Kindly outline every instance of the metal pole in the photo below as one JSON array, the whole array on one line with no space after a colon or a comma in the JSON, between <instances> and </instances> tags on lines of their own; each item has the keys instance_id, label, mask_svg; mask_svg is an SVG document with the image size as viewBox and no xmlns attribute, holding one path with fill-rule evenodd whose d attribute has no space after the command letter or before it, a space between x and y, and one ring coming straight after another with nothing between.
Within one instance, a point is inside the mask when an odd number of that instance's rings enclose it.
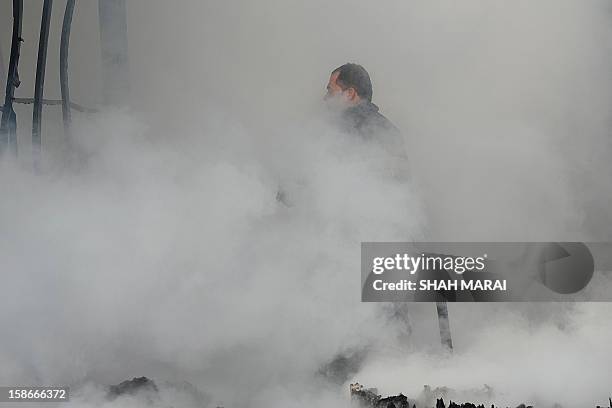
<instances>
[{"instance_id":1,"label":"metal pole","mask_svg":"<svg viewBox=\"0 0 612 408\"><path fill-rule=\"evenodd\" d=\"M2 46L0 43L0 78L4 79L6 76L7 75L4 62L4 58L2 50Z\"/></svg>"},{"instance_id":2,"label":"metal pole","mask_svg":"<svg viewBox=\"0 0 612 408\"><path fill-rule=\"evenodd\" d=\"M32 150L34 168L37 172L40 168L41 142L41 124L45 74L48 43L50 22L52 7L52 0L44 0L42 14L38 53L36 72L34 96L32 136Z\"/></svg>"},{"instance_id":3,"label":"metal pole","mask_svg":"<svg viewBox=\"0 0 612 408\"><path fill-rule=\"evenodd\" d=\"M453 347L450 329L448 314L448 310L446 300L441 302L436 302L440 333L441 341L442 345L452 352Z\"/></svg>"},{"instance_id":4,"label":"metal pole","mask_svg":"<svg viewBox=\"0 0 612 408\"><path fill-rule=\"evenodd\" d=\"M127 103L129 91L129 78L127 40L127 13L126 0L98 0L99 10L99 21L102 63L104 87L104 103L109 104L122 105Z\"/></svg>"},{"instance_id":5,"label":"metal pole","mask_svg":"<svg viewBox=\"0 0 612 408\"><path fill-rule=\"evenodd\" d=\"M11 45L11 49L4 104L0 121L0 154L7 148L11 148L14 154L17 155L16 123L16 114L13 108L13 101L15 89L19 86L18 64L19 60L21 42L24 40L21 38L22 30L23 0L13 0L13 25Z\"/></svg>"},{"instance_id":6,"label":"metal pole","mask_svg":"<svg viewBox=\"0 0 612 408\"><path fill-rule=\"evenodd\" d=\"M71 135L70 129L71 121L71 113L69 87L68 74L68 63L69 45L72 19L75 5L75 0L67 0L63 21L60 45L60 83L62 102L62 114L65 137L66 141L70 141Z\"/></svg>"}]
</instances>

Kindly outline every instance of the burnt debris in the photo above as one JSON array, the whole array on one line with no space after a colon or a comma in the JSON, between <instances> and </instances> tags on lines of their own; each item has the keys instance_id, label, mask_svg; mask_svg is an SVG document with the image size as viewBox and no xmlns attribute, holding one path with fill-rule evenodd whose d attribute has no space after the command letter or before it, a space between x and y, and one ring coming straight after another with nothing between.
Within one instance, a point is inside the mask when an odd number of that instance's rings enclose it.
<instances>
[{"instance_id":1,"label":"burnt debris","mask_svg":"<svg viewBox=\"0 0 612 408\"><path fill-rule=\"evenodd\" d=\"M108 391L107 398L114 399L120 396L127 395L134 395L138 394L142 392L151 393L149 392L157 393L158 389L156 385L153 381L148 378L143 376L144 377L136 377L131 380L124 381L119 384L110 386Z\"/></svg>"},{"instance_id":2,"label":"burnt debris","mask_svg":"<svg viewBox=\"0 0 612 408\"><path fill-rule=\"evenodd\" d=\"M106 399L112 401L119 398L136 399L148 406L161 406L171 408L176 408L184 406L206 408L216 407L212 403L211 397L194 385L186 381L162 381L158 383L149 378L143 376L124 381L116 385L112 385L107 388ZM175 405L172 401L180 401L181 405ZM216 408L223 408L221 405Z\"/></svg>"},{"instance_id":3,"label":"burnt debris","mask_svg":"<svg viewBox=\"0 0 612 408\"><path fill-rule=\"evenodd\" d=\"M429 403L419 400L412 400L401 394L383 398L378 392L376 388L365 388L361 383L350 384L350 389L351 401L356 405L362 408L434 408L432 399ZM461 403L457 403L450 400L447 406L443 398L435 398L435 408L488 408L485 404L477 404L469 402ZM533 408L533 406L524 404L520 404L515 408ZM432 393L430 386L425 386L425 394ZM612 398L609 398L610 408L612 408ZM436 390L443 394L444 389L442 388ZM489 408L496 408L496 405L490 405ZM603 407L597 406L597 408L605 408ZM498 405L497 408L503 408Z\"/></svg>"},{"instance_id":4,"label":"burnt debris","mask_svg":"<svg viewBox=\"0 0 612 408\"><path fill-rule=\"evenodd\" d=\"M377 389L373 388L365 389L363 385L356 383L350 385L351 400L358 405L364 408L370 407L377 408L409 408L411 406L415 406L414 402L410 405L407 397L400 393L399 395L382 398L382 396L378 394Z\"/></svg>"}]
</instances>

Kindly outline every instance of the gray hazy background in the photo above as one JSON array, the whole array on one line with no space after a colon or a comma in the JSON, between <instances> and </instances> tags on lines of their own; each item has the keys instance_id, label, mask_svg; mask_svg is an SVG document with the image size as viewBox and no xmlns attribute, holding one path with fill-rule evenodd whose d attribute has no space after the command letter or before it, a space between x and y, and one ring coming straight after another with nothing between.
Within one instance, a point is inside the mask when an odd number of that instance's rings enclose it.
<instances>
[{"instance_id":1,"label":"gray hazy background","mask_svg":"<svg viewBox=\"0 0 612 408\"><path fill-rule=\"evenodd\" d=\"M36 177L28 171L31 106L18 106L20 162L3 164L0 180L6 189L0 208L0 259L5 280L0 297L2 326L11 328L0 341L1 384L66 383L82 388L80 403L97 405L100 386L143 374L160 381L188 381L227 406L324 406L346 402L346 388L331 387L313 374L339 350L369 346L375 349L356 379L385 393L417 394L425 384L454 387L466 397L505 403L534 402L541 406L604 404L609 393L610 304L470 304L449 306L456 353L449 358L440 353L434 305L406 305L406 318L391 320L387 309L359 302L359 242L378 240L611 241L611 195L612 11L608 1L467 1L455 4L423 1L169 1L129 0L128 13L131 102L128 109L104 108L96 116L74 113L78 148L86 159L77 169L63 167L60 108L45 108L43 140L48 172ZM321 100L330 71L348 61L364 64L373 78L375 103L404 132L413 182L396 185L380 175L381 164L362 160L371 152L320 123ZM70 57L70 83L73 101L91 107L102 102L97 1L80 0L75 11ZM41 2L26 1L18 97L32 97ZM63 1L55 2L44 97L59 98L58 53ZM0 2L0 44L6 67L10 50L10 1ZM282 209L274 198L281 185L296 204ZM601 277L597 290L609 290L609 278ZM495 390L493 397L481 391L485 383Z\"/></svg>"}]
</instances>

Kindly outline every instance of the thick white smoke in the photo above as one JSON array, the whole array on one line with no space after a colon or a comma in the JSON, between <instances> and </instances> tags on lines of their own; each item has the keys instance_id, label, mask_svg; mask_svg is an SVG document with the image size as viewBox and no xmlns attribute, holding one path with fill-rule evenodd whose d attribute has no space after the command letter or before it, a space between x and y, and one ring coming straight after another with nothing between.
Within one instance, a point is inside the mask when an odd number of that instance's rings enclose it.
<instances>
[{"instance_id":1,"label":"thick white smoke","mask_svg":"<svg viewBox=\"0 0 612 408\"><path fill-rule=\"evenodd\" d=\"M236 119L208 117L206 127L178 140L147 138L147 130L123 114L106 114L84 124L80 131L80 159L73 168L61 167L39 177L6 164L1 179L12 199L2 202L3 223L2 254L4 273L2 320L14 330L5 337L3 383L77 383L87 380L110 383L144 373L159 380L188 379L234 407L274 387L296 386L311 382L319 369L342 350L381 343L377 336L388 323L377 306L359 303L359 243L366 239L412 240L419 229L419 208L407 185L390 181L383 162L371 160L372 151L321 124L287 129L287 135L260 152L249 146L249 135ZM393 337L409 327L385 330ZM272 149L283 152L283 158L276 163ZM289 206L276 200L280 188Z\"/></svg>"},{"instance_id":2,"label":"thick white smoke","mask_svg":"<svg viewBox=\"0 0 612 408\"><path fill-rule=\"evenodd\" d=\"M421 1L348 1L171 2L134 0L127 5L133 104L130 111L107 111L75 120L78 156L66 165L58 112L45 111L45 174L36 176L28 170L29 107L19 106L21 161L1 164L0 259L4 281L0 294L0 323L7 328L0 343L0 384L71 384L77 392L76 404L104 405L100 386L145 374L158 382L164 403L187 397L173 385L187 380L209 395L206 403L233 406L325 406L346 403L345 389L332 387L315 373L339 351L368 347L372 350L355 379L389 393L419 394L423 385L454 387L462 398L488 399L480 390L485 383L493 387L491 401L515 404L524 401L571 406L605 403L612 327L608 322L609 304L449 305L456 354L440 358L434 305L408 305L409 321L390 320L389 308L359 303L359 242L380 240L610 240L610 144L612 17L607 1L468 1L450 5ZM383 155L336 132L314 118L330 71L348 60L361 63L370 71L374 84L374 102L402 129L408 149L412 182L401 184L389 178ZM79 103L94 105L100 92L96 2L78 2L70 56L72 97ZM31 97L40 6L27 3L19 96ZM45 96L57 97L57 43L62 2L56 2ZM10 6L0 5L3 56L7 59ZM107 404L129 406L144 402L128 399ZM275 199L282 189L289 207Z\"/></svg>"}]
</instances>

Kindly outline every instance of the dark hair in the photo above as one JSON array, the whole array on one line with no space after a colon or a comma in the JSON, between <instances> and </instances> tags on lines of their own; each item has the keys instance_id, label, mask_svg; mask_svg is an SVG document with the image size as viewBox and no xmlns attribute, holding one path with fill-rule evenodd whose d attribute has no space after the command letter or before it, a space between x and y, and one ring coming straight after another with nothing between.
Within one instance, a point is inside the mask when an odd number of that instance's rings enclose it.
<instances>
[{"instance_id":1,"label":"dark hair","mask_svg":"<svg viewBox=\"0 0 612 408\"><path fill-rule=\"evenodd\" d=\"M363 98L370 102L371 102L373 92L370 77L367 71L360 65L353 63L347 63L333 70L331 74L338 72L339 74L336 81L337 83L343 90L349 88L354 88L359 97Z\"/></svg>"}]
</instances>

